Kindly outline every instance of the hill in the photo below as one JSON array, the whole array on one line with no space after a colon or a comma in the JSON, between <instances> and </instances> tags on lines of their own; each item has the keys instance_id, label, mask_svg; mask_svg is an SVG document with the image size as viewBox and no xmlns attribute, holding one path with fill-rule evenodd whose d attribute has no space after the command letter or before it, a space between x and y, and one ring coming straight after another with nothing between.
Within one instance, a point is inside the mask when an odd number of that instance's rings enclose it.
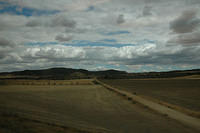
<instances>
[{"instance_id":1,"label":"hill","mask_svg":"<svg viewBox=\"0 0 200 133\"><path fill-rule=\"evenodd\" d=\"M128 73L124 71L113 70L97 71L90 71L82 69L62 68L49 68L51 69L33 70L29 70L10 72L6 72L0 73L0 79L53 79L57 80L64 79L87 79L94 78L113 79L132 79L151 78L171 78L188 76L193 77L191 76L195 75L195 77L200 77L200 69L186 70L171 71L165 72L154 72L134 73Z\"/></svg>"}]
</instances>

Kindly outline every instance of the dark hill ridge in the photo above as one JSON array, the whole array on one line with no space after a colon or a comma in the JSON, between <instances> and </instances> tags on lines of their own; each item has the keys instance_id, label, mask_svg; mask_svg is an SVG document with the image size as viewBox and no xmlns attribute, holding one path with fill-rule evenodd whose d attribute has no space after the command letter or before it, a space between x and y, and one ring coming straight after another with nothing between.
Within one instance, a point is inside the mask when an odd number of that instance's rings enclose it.
<instances>
[{"instance_id":1,"label":"dark hill ridge","mask_svg":"<svg viewBox=\"0 0 200 133\"><path fill-rule=\"evenodd\" d=\"M200 69L187 70L183 70L164 72L155 72L135 73L128 73L124 71L113 70L97 71L90 71L82 69L62 68L49 68L51 69L33 70L26 70L22 71L8 72L0 73L1 79L5 76L6 77L2 79L71 79L96 78L115 79L121 79L144 78L162 78L177 77L195 75L200 75Z\"/></svg>"},{"instance_id":2,"label":"dark hill ridge","mask_svg":"<svg viewBox=\"0 0 200 133\"><path fill-rule=\"evenodd\" d=\"M88 78L101 77L101 78L113 76L125 75L128 74L124 71L111 70L101 71L90 71L82 69L63 68L62 68L49 68L51 69L33 70L28 70L12 72L8 72L0 73L1 76L5 75L12 75L11 78L23 79L75 79Z\"/></svg>"},{"instance_id":3,"label":"dark hill ridge","mask_svg":"<svg viewBox=\"0 0 200 133\"><path fill-rule=\"evenodd\" d=\"M25 75L40 76L51 76L56 75L54 76L62 75L66 75L71 74L75 72L85 73L89 73L88 72L87 70L79 69L63 68L49 68L51 69L36 70L27 70L15 72L12 73L15 75Z\"/></svg>"}]
</instances>

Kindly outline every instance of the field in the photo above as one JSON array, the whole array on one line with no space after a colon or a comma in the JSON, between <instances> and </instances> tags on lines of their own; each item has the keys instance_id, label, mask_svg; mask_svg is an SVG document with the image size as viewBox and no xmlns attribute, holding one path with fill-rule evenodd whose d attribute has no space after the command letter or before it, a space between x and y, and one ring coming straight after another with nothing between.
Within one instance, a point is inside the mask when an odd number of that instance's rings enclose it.
<instances>
[{"instance_id":1,"label":"field","mask_svg":"<svg viewBox=\"0 0 200 133\"><path fill-rule=\"evenodd\" d=\"M38 132L49 133L89 133L91 132L84 130L75 128L67 127L62 125L52 124L54 123L43 122L39 120L31 119L17 115L12 113L4 112L1 111L0 116L0 132L3 133L34 133Z\"/></svg>"},{"instance_id":2,"label":"field","mask_svg":"<svg viewBox=\"0 0 200 133\"><path fill-rule=\"evenodd\" d=\"M200 112L200 80L198 79L143 79L139 80L104 80L102 81L116 88L131 92L149 99L153 98L152 100L156 99L175 105L197 112Z\"/></svg>"},{"instance_id":3,"label":"field","mask_svg":"<svg viewBox=\"0 0 200 133\"><path fill-rule=\"evenodd\" d=\"M147 132L152 133L181 133L194 132L196 131L171 119L164 115L161 115L137 103L134 103L106 89L99 85L89 84L80 85L80 83L77 85L29 85L0 85L0 112L3 113L14 114L20 117L12 117L13 115L0 115L1 120L6 119L6 116L13 121L5 126L9 129L15 127L20 129L20 133L27 132L26 128L28 123L29 129L36 129L30 132L49 131L45 128L51 129L56 132L89 132L93 133L100 132L119 132L130 133L134 132L145 133ZM1 128L1 132L5 130L0 120ZM38 126L42 128L34 128ZM22 122L26 120L28 122ZM23 123L26 123L24 127Z\"/></svg>"},{"instance_id":4,"label":"field","mask_svg":"<svg viewBox=\"0 0 200 133\"><path fill-rule=\"evenodd\" d=\"M0 85L89 85L93 84L93 80L87 79L70 80L25 80L19 79L21 80L17 79L13 79L11 80L0 80Z\"/></svg>"}]
</instances>

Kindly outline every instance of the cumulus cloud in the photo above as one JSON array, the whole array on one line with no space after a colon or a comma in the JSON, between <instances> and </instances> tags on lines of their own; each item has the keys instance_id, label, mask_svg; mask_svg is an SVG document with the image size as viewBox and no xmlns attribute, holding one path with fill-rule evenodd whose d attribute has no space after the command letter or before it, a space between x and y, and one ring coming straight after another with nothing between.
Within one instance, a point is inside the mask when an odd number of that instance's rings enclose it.
<instances>
[{"instance_id":1,"label":"cumulus cloud","mask_svg":"<svg viewBox=\"0 0 200 133\"><path fill-rule=\"evenodd\" d=\"M43 67L62 66L66 66L71 67L79 65L82 68L90 69L94 68L96 64L107 65L111 63L113 65L142 65L140 66L147 65L197 65L200 60L200 47L193 48L189 47L165 46L161 44L149 43L145 43L145 44L133 46L114 47L110 47L102 46L103 47L94 46L80 47L59 45L59 44L54 45L36 46L25 46L22 48L18 49L19 51L12 52L8 54L2 58L0 63L5 65L5 64L10 62L14 63L18 63L22 70L31 66L35 68L38 67L33 65L36 63ZM24 62L21 65L20 62Z\"/></svg>"},{"instance_id":2,"label":"cumulus cloud","mask_svg":"<svg viewBox=\"0 0 200 133\"><path fill-rule=\"evenodd\" d=\"M149 55L153 50L156 46L153 44L147 45L148 44L141 46L126 46L118 48L112 47L108 47L102 46L104 47L77 47L69 46L57 45L51 46L51 45L40 47L27 47L24 54L23 53L23 58L42 59L48 59L49 61L62 60L71 61L80 60L84 61L89 60L93 62L110 61L122 61L123 58L125 65L127 59L135 59L140 57Z\"/></svg>"},{"instance_id":3,"label":"cumulus cloud","mask_svg":"<svg viewBox=\"0 0 200 133\"><path fill-rule=\"evenodd\" d=\"M171 64L169 65L178 64L197 64L200 60L200 47L192 48L188 47L182 48L181 47L177 48L176 46L168 47L163 46L163 47L156 46L156 44L146 44L139 46L126 46L117 48L111 47L78 47L58 45L49 45L41 47L42 46L26 47L23 53L18 53L18 57L22 59L25 62L34 62L39 60L44 59L48 62L57 62L57 64L61 64L65 61L77 64L77 60L80 64L88 62L94 62L97 64L113 62L113 64L136 65L146 65L153 64L158 65L158 64L162 65Z\"/></svg>"},{"instance_id":4,"label":"cumulus cloud","mask_svg":"<svg viewBox=\"0 0 200 133\"><path fill-rule=\"evenodd\" d=\"M61 34L60 34L56 36L55 39L56 40L60 42L65 42L69 41L73 39L73 36L70 35L68 36Z\"/></svg>"},{"instance_id":5,"label":"cumulus cloud","mask_svg":"<svg viewBox=\"0 0 200 133\"><path fill-rule=\"evenodd\" d=\"M50 61L61 61L65 60L65 61L69 60L74 61L72 60L80 59L85 57L85 50L84 52L83 48L79 47L66 46L60 45L54 45L56 46L52 46L36 47L30 47L26 48L26 49L23 55L23 58L40 59L48 59Z\"/></svg>"},{"instance_id":6,"label":"cumulus cloud","mask_svg":"<svg viewBox=\"0 0 200 133\"><path fill-rule=\"evenodd\" d=\"M0 56L1 62L0 63L4 61L7 61L8 57L10 59L16 57L15 55L17 54L13 54L13 52L17 47L17 45L13 42L4 38L0 38Z\"/></svg>"},{"instance_id":7,"label":"cumulus cloud","mask_svg":"<svg viewBox=\"0 0 200 133\"><path fill-rule=\"evenodd\" d=\"M178 33L186 33L194 31L200 23L200 19L196 17L197 11L195 10L187 10L183 12L182 13L182 14L174 20L171 22L170 23L170 28L173 32Z\"/></svg>"},{"instance_id":8,"label":"cumulus cloud","mask_svg":"<svg viewBox=\"0 0 200 133\"><path fill-rule=\"evenodd\" d=\"M104 68L111 65L120 67L126 71L125 65L141 66L160 65L172 65L177 66L180 64L189 66L198 66L200 49L199 21L199 4L198 0L169 0L107 0L61 0L57 1L53 0L32 0L9 0L7 4L18 5L15 7L21 7L22 11L20 15L16 13L12 14L8 12L0 13L0 36L4 39L0 39L0 71L6 71L8 67L11 70L20 69L22 70L32 68L34 69L59 66L70 67L76 67L89 69ZM34 15L27 17L23 14L25 8L33 10L44 11L59 10L54 14ZM91 6L99 10L93 10L87 11ZM93 43L83 43L84 41ZM177 34L168 34L172 32ZM98 43L99 40L105 40Z\"/></svg>"}]
</instances>

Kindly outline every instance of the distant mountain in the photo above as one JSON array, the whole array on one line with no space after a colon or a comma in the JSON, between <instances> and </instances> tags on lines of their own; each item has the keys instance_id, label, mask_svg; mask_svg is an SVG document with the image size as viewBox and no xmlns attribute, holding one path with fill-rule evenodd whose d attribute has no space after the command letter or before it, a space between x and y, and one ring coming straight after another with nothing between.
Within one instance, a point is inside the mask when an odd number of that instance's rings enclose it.
<instances>
[{"instance_id":1,"label":"distant mountain","mask_svg":"<svg viewBox=\"0 0 200 133\"><path fill-rule=\"evenodd\" d=\"M200 75L200 69L188 70L173 71L165 72L155 72L135 73L128 73L124 71L113 70L97 71L90 71L82 69L62 68L49 68L51 69L33 70L26 70L22 71L8 72L0 73L0 78L3 79L55 79L59 80L64 79L81 79L86 78L84 79L91 78L95 78L114 79L129 79L148 78L163 78L178 77L194 75Z\"/></svg>"}]
</instances>

